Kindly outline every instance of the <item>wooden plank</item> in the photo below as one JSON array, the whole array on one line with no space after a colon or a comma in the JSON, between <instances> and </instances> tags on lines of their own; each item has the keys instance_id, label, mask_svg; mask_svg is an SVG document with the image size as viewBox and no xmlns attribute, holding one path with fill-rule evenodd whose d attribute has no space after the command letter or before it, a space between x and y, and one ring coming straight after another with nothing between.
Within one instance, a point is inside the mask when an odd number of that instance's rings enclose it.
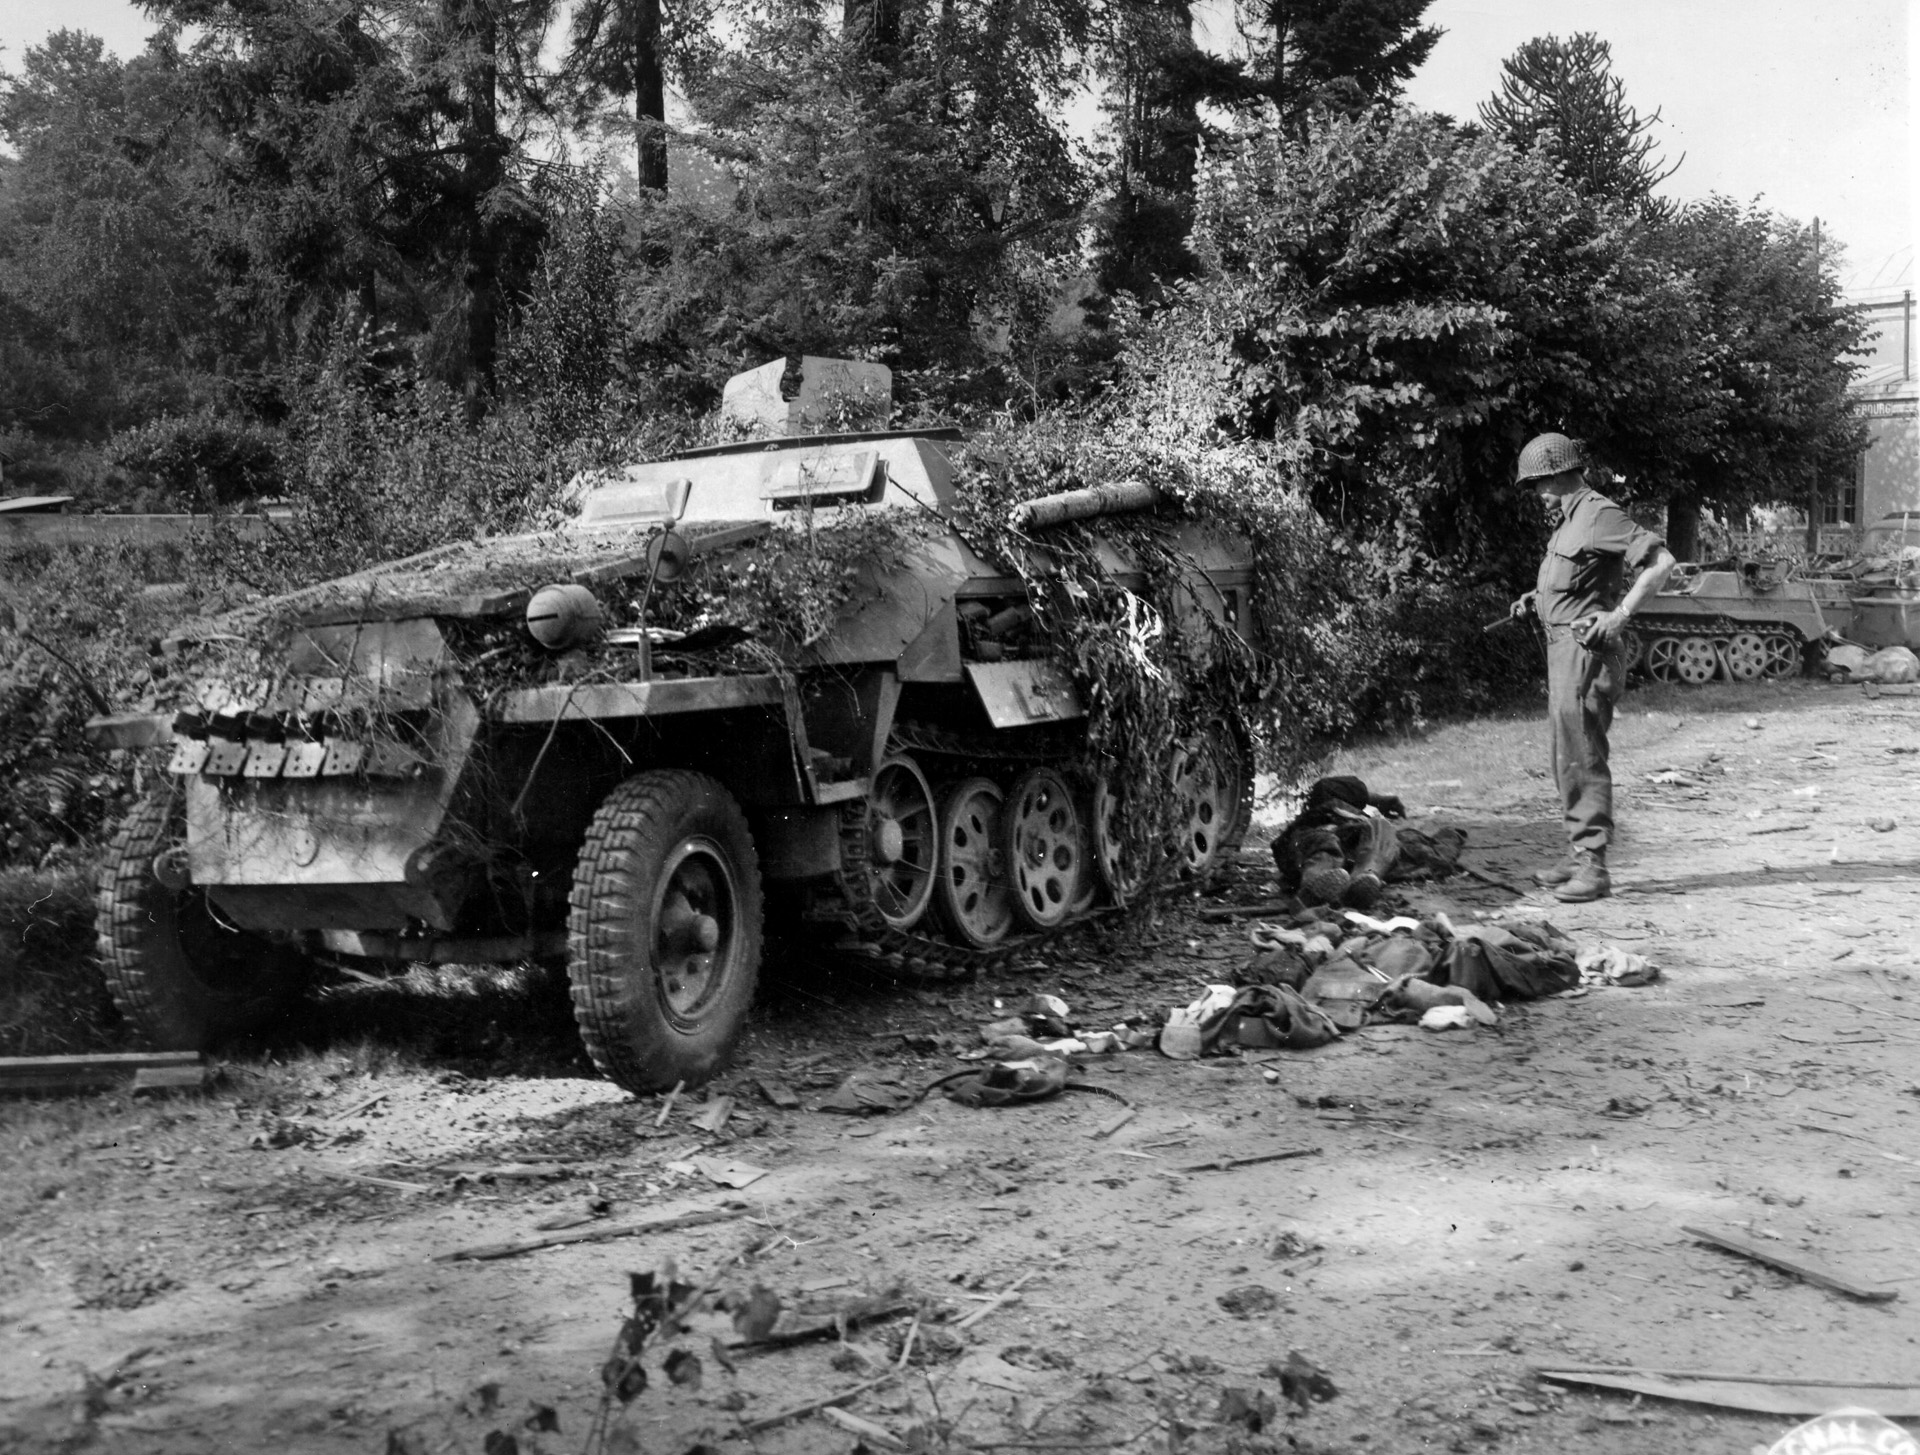
<instances>
[{"instance_id":1,"label":"wooden plank","mask_svg":"<svg viewBox=\"0 0 1920 1455\"><path fill-rule=\"evenodd\" d=\"M143 1067L135 1071L131 1091L134 1096L181 1091L204 1090L210 1081L210 1069L202 1065Z\"/></svg>"},{"instance_id":2,"label":"wooden plank","mask_svg":"<svg viewBox=\"0 0 1920 1455\"><path fill-rule=\"evenodd\" d=\"M1787 1416L1824 1414L1840 1403L1861 1406L1894 1418L1920 1413L1920 1387L1896 1384L1835 1386L1827 1381L1798 1381L1788 1376L1777 1381L1688 1379L1637 1371L1617 1373L1582 1372L1541 1367L1536 1371L1539 1379L1750 1412Z\"/></svg>"},{"instance_id":3,"label":"wooden plank","mask_svg":"<svg viewBox=\"0 0 1920 1455\"><path fill-rule=\"evenodd\" d=\"M197 1052L140 1052L0 1058L0 1094L51 1094L92 1090L127 1083L140 1071L199 1068L202 1060Z\"/></svg>"},{"instance_id":4,"label":"wooden plank","mask_svg":"<svg viewBox=\"0 0 1920 1455\"><path fill-rule=\"evenodd\" d=\"M1815 1261L1777 1251L1754 1240L1733 1232L1682 1224L1682 1231L1697 1239L1774 1267L1809 1282L1835 1290L1865 1301L1886 1302L1898 1298L1897 1290L1868 1286Z\"/></svg>"}]
</instances>

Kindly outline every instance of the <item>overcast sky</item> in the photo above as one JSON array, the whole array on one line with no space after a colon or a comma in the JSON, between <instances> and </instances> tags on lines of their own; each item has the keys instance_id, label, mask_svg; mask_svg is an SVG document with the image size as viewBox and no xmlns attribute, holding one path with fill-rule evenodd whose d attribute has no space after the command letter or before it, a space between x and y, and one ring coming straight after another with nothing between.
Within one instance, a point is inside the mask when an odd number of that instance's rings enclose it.
<instances>
[{"instance_id":1,"label":"overcast sky","mask_svg":"<svg viewBox=\"0 0 1920 1455\"><path fill-rule=\"evenodd\" d=\"M1763 196L1767 207L1808 224L1814 217L1848 249L1843 274L1854 287L1914 286L1913 247L1916 235L1915 53L1920 5L1911 0L1433 0L1425 19L1447 31L1406 94L1415 103L1465 118L1497 87L1501 61L1532 36L1592 31L1611 43L1615 73L1626 82L1628 100L1644 114L1660 110L1657 143L1667 159L1686 159L1662 190L1683 199L1719 192L1744 200Z\"/></svg>"},{"instance_id":2,"label":"overcast sky","mask_svg":"<svg viewBox=\"0 0 1920 1455\"><path fill-rule=\"evenodd\" d=\"M1915 99L1920 0L1433 0L1425 18L1447 32L1407 94L1415 102L1466 119L1496 87L1500 62L1531 36L1592 30L1612 43L1616 73L1626 80L1629 100L1643 112L1662 111L1657 138L1666 157L1686 159L1665 190L1682 198L1720 192L1765 205L1805 223L1818 216L1825 232L1847 248L1843 274L1853 288L1915 287L1916 189ZM124 58L138 51L150 29L138 8L121 0L0 0L0 66L16 67L20 52L62 25L92 31Z\"/></svg>"}]
</instances>

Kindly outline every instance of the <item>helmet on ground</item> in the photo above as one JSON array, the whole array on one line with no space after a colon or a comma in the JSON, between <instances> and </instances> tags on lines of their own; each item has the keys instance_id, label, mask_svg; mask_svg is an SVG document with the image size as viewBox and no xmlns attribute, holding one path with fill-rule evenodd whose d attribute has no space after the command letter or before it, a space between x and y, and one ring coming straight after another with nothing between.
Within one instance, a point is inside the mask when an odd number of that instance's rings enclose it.
<instances>
[{"instance_id":1,"label":"helmet on ground","mask_svg":"<svg viewBox=\"0 0 1920 1455\"><path fill-rule=\"evenodd\" d=\"M1584 467L1587 462L1585 450L1579 442L1559 433L1546 433L1534 437L1520 453L1515 481L1522 483L1533 479L1552 476Z\"/></svg>"}]
</instances>

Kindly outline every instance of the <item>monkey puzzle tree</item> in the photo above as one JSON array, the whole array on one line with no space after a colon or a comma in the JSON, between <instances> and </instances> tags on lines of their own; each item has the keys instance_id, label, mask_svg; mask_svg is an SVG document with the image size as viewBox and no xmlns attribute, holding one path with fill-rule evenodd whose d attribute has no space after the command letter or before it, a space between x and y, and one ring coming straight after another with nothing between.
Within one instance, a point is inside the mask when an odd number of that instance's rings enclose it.
<instances>
[{"instance_id":1,"label":"monkey puzzle tree","mask_svg":"<svg viewBox=\"0 0 1920 1455\"><path fill-rule=\"evenodd\" d=\"M1625 99L1625 81L1613 73L1610 44L1591 32L1580 32L1565 40L1555 36L1534 37L1503 62L1499 92L1479 107L1481 122L1523 152L1543 142L1573 182L1592 192L1644 207L1652 204L1654 188L1678 169L1679 162L1663 167L1654 154L1656 144L1650 133L1660 120L1659 109L1643 117Z\"/></svg>"}]
</instances>

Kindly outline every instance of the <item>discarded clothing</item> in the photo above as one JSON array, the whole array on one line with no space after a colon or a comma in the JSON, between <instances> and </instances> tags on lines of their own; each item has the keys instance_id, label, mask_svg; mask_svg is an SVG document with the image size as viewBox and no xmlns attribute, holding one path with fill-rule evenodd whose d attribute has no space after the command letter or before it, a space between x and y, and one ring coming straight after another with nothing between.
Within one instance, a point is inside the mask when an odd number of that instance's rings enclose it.
<instances>
[{"instance_id":1,"label":"discarded clothing","mask_svg":"<svg viewBox=\"0 0 1920 1455\"><path fill-rule=\"evenodd\" d=\"M1352 959L1341 957L1329 961L1317 969L1302 987L1301 994L1321 1010L1343 1031L1365 1024L1370 1009L1385 991L1386 983L1377 973L1367 969Z\"/></svg>"},{"instance_id":2,"label":"discarded clothing","mask_svg":"<svg viewBox=\"0 0 1920 1455\"><path fill-rule=\"evenodd\" d=\"M1647 958L1609 944L1581 950L1575 959L1582 983L1634 987L1650 984L1660 977L1660 968Z\"/></svg>"},{"instance_id":3,"label":"discarded clothing","mask_svg":"<svg viewBox=\"0 0 1920 1455\"><path fill-rule=\"evenodd\" d=\"M1459 985L1440 985L1410 976L1395 982L1381 998L1380 1007L1386 1012L1399 1011L1418 1016L1420 1025L1430 1027L1428 1017L1437 1009L1461 1010L1472 1024L1492 1025L1498 1022L1498 1014L1474 993Z\"/></svg>"},{"instance_id":4,"label":"discarded clothing","mask_svg":"<svg viewBox=\"0 0 1920 1455\"><path fill-rule=\"evenodd\" d=\"M1444 827L1430 834L1401 824L1396 829L1398 859L1389 877L1394 882L1410 882L1426 879L1443 879L1457 872L1467 837L1464 831L1455 827Z\"/></svg>"},{"instance_id":5,"label":"discarded clothing","mask_svg":"<svg viewBox=\"0 0 1920 1455\"><path fill-rule=\"evenodd\" d=\"M1231 1047L1254 1049L1309 1049L1338 1039L1341 1029L1328 1014L1297 991L1283 985L1254 985L1241 989L1230 1004L1202 1026L1202 1046L1209 1051Z\"/></svg>"},{"instance_id":6,"label":"discarded clothing","mask_svg":"<svg viewBox=\"0 0 1920 1455\"><path fill-rule=\"evenodd\" d=\"M1563 949L1534 948L1526 939L1498 926L1474 926L1463 929L1429 977L1440 984L1459 985L1485 1001L1538 999L1576 987L1581 980L1573 954Z\"/></svg>"},{"instance_id":7,"label":"discarded clothing","mask_svg":"<svg viewBox=\"0 0 1920 1455\"><path fill-rule=\"evenodd\" d=\"M1020 1061L996 1061L944 1078L934 1084L950 1099L969 1106L987 1107L1042 1100L1060 1093L1068 1082L1069 1064L1063 1057L1038 1056Z\"/></svg>"}]
</instances>

